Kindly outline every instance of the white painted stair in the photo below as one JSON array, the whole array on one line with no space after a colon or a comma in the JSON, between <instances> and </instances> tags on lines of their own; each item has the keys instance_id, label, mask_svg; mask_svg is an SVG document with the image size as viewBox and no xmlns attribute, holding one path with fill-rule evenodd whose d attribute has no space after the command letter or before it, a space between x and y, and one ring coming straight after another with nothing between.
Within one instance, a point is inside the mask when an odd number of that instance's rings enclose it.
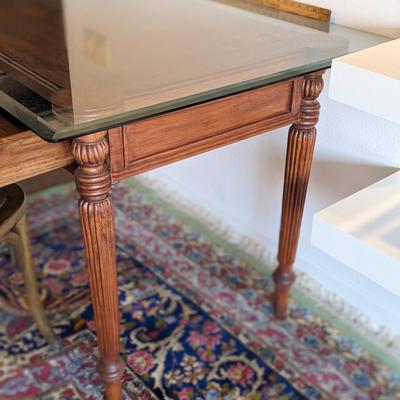
<instances>
[{"instance_id":1,"label":"white painted stair","mask_svg":"<svg viewBox=\"0 0 400 400\"><path fill-rule=\"evenodd\" d=\"M312 243L322 250L395 294L400 296L400 171L338 202L314 215L312 237Z\"/></svg>"},{"instance_id":2,"label":"white painted stair","mask_svg":"<svg viewBox=\"0 0 400 400\"><path fill-rule=\"evenodd\" d=\"M332 64L329 92L329 97L332 99L366 112L400 124L400 39L398 39L335 59Z\"/></svg>"},{"instance_id":3,"label":"white painted stair","mask_svg":"<svg viewBox=\"0 0 400 400\"><path fill-rule=\"evenodd\" d=\"M313 221L312 244L396 295L400 297L400 171L376 183L315 214ZM333 60L329 92L330 98L358 109L400 124L400 39L398 39Z\"/></svg>"}]
</instances>

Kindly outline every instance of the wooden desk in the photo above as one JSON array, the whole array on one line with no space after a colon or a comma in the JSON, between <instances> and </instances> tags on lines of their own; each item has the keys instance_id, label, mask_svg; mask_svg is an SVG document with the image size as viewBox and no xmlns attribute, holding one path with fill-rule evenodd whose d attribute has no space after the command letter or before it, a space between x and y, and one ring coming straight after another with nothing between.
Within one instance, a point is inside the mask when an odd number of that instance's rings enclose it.
<instances>
[{"instance_id":1,"label":"wooden desk","mask_svg":"<svg viewBox=\"0 0 400 400\"><path fill-rule=\"evenodd\" d=\"M289 128L278 259L280 263L273 276L275 284L274 306L276 317L285 318L290 288L296 278L293 270L315 141L320 106L317 99L323 88L322 76L333 57L347 52L348 41L337 36L296 26L209 0L170 0L168 9L158 8L158 0L132 2L130 14L126 12L127 3L121 0L113 2L100 1L94 8L89 2L62 2L41 0L4 1L5 6L0 9L0 49L0 65L6 73L0 79L0 105L35 132L6 117L0 121L0 186L75 163L76 190L81 194L79 205L100 356L99 370L106 385L106 399L120 399L124 365L120 357L120 332L113 207L110 196L112 184L128 177L290 124ZM53 21L41 30L43 19ZM101 32L96 31L97 26L104 28ZM40 51L34 46L41 42Z\"/></svg>"},{"instance_id":2,"label":"wooden desk","mask_svg":"<svg viewBox=\"0 0 400 400\"><path fill-rule=\"evenodd\" d=\"M23 126L3 114L0 123L1 174L0 181L1 186L62 167L69 166L74 159L77 165L75 173L77 189L81 195L79 206L98 338L101 357L100 371L107 388L108 398L118 398L124 365L120 358L118 291L115 258L115 237L113 207L109 194L113 183L145 171L269 131L293 123L289 130L278 260L280 264L274 273L275 290L274 307L277 318L284 318L287 310L289 290L296 277L292 269L296 252L316 136L315 126L318 121L320 107L317 98L323 89L322 70L304 76L208 102L122 126L80 137L70 142L48 143Z\"/></svg>"}]
</instances>

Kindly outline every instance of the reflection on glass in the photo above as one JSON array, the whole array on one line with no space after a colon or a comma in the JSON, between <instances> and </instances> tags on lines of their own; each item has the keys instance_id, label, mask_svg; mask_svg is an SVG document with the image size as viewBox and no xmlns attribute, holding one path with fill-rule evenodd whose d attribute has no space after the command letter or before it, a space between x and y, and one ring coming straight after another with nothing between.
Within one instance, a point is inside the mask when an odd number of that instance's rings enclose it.
<instances>
[{"instance_id":1,"label":"reflection on glass","mask_svg":"<svg viewBox=\"0 0 400 400\"><path fill-rule=\"evenodd\" d=\"M329 67L332 58L347 52L349 43L346 38L276 19L212 0L105 0L70 1L66 0L0 0L0 68L4 74L0 78L0 105L21 119L43 136L53 140L71 137L191 104L219 97L321 68Z\"/></svg>"}]
</instances>

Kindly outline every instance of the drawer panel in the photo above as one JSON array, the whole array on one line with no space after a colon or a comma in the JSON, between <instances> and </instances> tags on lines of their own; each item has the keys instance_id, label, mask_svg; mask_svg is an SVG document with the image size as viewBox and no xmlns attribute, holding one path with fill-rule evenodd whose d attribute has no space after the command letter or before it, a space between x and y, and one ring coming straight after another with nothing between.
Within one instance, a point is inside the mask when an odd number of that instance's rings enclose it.
<instances>
[{"instance_id":1,"label":"drawer panel","mask_svg":"<svg viewBox=\"0 0 400 400\"><path fill-rule=\"evenodd\" d=\"M74 162L69 142L53 143L48 143L27 128L11 117L0 111L0 187L69 165Z\"/></svg>"},{"instance_id":2,"label":"drawer panel","mask_svg":"<svg viewBox=\"0 0 400 400\"><path fill-rule=\"evenodd\" d=\"M126 169L126 175L141 172L221 146L290 123L299 112L302 79L300 78L268 86L164 114L133 123L120 128L116 128L109 131L112 173L118 180Z\"/></svg>"}]
</instances>

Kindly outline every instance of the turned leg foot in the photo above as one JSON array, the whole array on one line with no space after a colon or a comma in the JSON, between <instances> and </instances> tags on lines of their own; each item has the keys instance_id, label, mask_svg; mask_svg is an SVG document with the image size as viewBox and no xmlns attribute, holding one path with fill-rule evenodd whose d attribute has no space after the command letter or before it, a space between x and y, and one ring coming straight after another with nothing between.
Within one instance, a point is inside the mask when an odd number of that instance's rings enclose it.
<instances>
[{"instance_id":1,"label":"turned leg foot","mask_svg":"<svg viewBox=\"0 0 400 400\"><path fill-rule=\"evenodd\" d=\"M300 232L303 212L307 189L311 168L316 135L316 125L318 121L320 107L317 99L323 88L322 71L304 76L303 91L299 120L289 129L285 172L281 222L278 257L278 266L273 275L275 285L274 300L274 311L277 318L286 318L290 288L295 280L293 269Z\"/></svg>"},{"instance_id":2,"label":"turned leg foot","mask_svg":"<svg viewBox=\"0 0 400 400\"><path fill-rule=\"evenodd\" d=\"M113 207L109 194L111 189L111 181L108 167L106 161L109 151L107 138L105 132L101 132L73 140L73 154L78 166L75 174L76 178L77 189L80 194L79 207L91 293L100 355L99 370L105 385L106 399L111 400L121 399L122 377L124 370L124 364L120 356L120 316L119 312L115 244L114 214Z\"/></svg>"}]
</instances>

